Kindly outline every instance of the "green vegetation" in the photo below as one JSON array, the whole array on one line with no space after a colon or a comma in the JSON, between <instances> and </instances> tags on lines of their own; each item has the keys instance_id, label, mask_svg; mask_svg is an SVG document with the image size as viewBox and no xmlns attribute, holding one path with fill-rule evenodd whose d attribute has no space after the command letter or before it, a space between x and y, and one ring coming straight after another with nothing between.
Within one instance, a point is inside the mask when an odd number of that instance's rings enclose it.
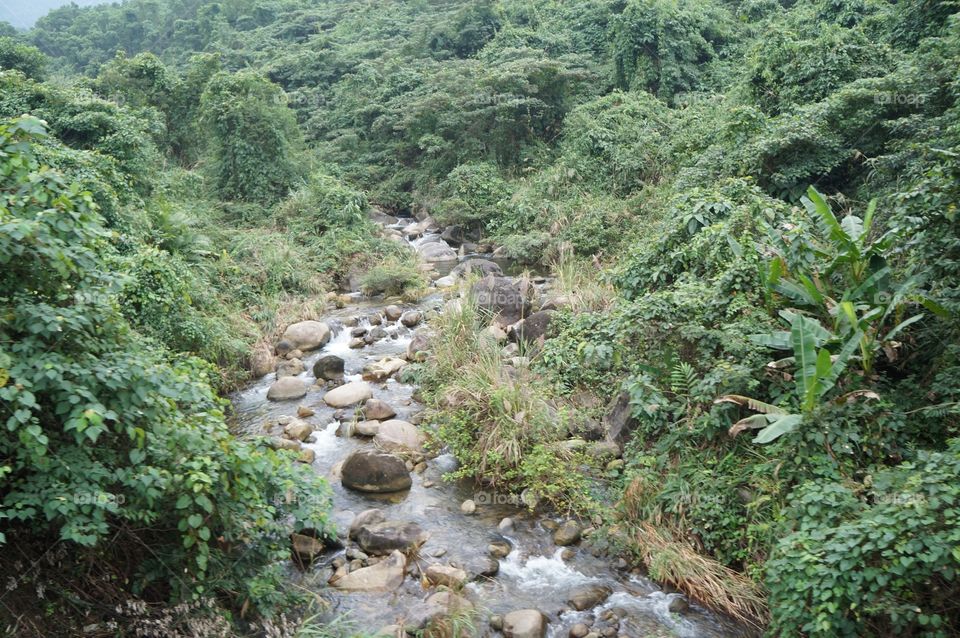
<instances>
[{"instance_id":1,"label":"green vegetation","mask_svg":"<svg viewBox=\"0 0 960 638\"><path fill-rule=\"evenodd\" d=\"M317 316L325 294L353 279L371 293L418 295L425 281L410 256L376 231L367 212L425 213L526 264L552 267L559 304L544 343L506 356L468 301L435 321L431 358L417 370L439 437L462 460L461 473L581 514L604 513L606 532L656 577L775 636L948 636L960 633L956 484L960 419L960 75L960 14L947 0L708 0L527 0L410 2L309 0L129 0L122 4L57 9L26 33L0 36L0 111L3 145L0 393L10 418L0 448L6 545L21 548L52 537L88 551L71 564L80 572L100 556L114 589L160 603L185 601L202 587L238 616L245 600L265 614L280 596L268 577L270 544L215 579L213 568L254 533L275 539L282 513L251 514L287 483L307 484L286 460L229 438L215 393L241 384L252 344L275 335L289 316ZM622 465L591 455L575 440L617 404L624 408ZM77 492L124 494L127 508L57 500ZM48 462L53 454L76 460L76 473ZM168 572L147 561L144 546L159 553ZM189 470L177 454L188 446L198 467ZM203 502L177 502L189 491L210 499ZM188 490L191 472L209 482ZM121 552L142 540L133 559Z\"/></svg>"}]
</instances>

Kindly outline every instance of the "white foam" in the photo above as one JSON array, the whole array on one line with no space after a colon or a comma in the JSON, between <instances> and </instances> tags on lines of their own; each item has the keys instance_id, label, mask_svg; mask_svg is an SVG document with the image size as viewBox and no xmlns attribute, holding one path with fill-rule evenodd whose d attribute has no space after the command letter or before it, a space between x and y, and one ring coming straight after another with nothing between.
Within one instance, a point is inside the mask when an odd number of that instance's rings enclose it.
<instances>
[{"instance_id":1,"label":"white foam","mask_svg":"<svg viewBox=\"0 0 960 638\"><path fill-rule=\"evenodd\" d=\"M546 590L562 589L597 581L597 579L586 576L569 566L561 557L562 548L552 556L538 556L529 558L525 560L520 557L520 552L513 552L501 562L500 573L515 580L527 590L541 589Z\"/></svg>"}]
</instances>

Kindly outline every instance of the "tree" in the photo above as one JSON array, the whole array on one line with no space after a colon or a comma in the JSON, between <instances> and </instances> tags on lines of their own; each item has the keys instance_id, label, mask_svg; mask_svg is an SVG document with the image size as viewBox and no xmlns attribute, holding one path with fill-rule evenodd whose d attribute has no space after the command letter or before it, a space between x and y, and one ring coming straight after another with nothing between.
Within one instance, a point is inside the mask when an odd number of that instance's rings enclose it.
<instances>
[{"instance_id":1,"label":"tree","mask_svg":"<svg viewBox=\"0 0 960 638\"><path fill-rule=\"evenodd\" d=\"M222 72L212 77L201 98L201 121L209 133L212 143L212 163L217 189L222 197L229 199L262 202L272 202L284 196L296 180L298 172L293 161L294 149L299 140L299 131L293 114L287 105L285 93L279 87L255 72L245 71L234 74Z\"/></svg>"},{"instance_id":2,"label":"tree","mask_svg":"<svg viewBox=\"0 0 960 638\"><path fill-rule=\"evenodd\" d=\"M39 49L22 43L12 37L0 36L0 70L15 70L20 71L29 78L42 81L48 62L47 58Z\"/></svg>"}]
</instances>

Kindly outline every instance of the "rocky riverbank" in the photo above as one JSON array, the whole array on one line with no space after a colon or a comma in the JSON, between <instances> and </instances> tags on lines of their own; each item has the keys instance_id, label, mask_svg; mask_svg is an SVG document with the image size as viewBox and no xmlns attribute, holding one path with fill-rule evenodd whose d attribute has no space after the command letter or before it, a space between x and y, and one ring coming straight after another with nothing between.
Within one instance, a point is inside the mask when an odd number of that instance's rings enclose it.
<instances>
[{"instance_id":1,"label":"rocky riverbank","mask_svg":"<svg viewBox=\"0 0 960 638\"><path fill-rule=\"evenodd\" d=\"M292 323L260 364L271 369L256 384L233 397L240 426L249 435L265 435L267 444L292 451L330 479L340 537L332 543L305 533L292 536L291 578L331 603L331 614L347 613L359 631L401 635L425 631L448 636L455 624L477 634L525 638L569 635L578 638L661 635L700 636L738 636L742 631L674 593L665 593L622 559L606 556L596 521L568 520L529 510L520 495L485 492L467 483L443 480L458 464L437 441L403 369L428 357L430 349L430 320L463 293L495 318L488 329L511 356L519 357L519 343L541 340L554 312L565 300L552 295L549 279L505 276L502 265L484 257L458 255L444 237L452 234L419 222L392 221L385 232L411 244L428 263L448 263L435 274L434 291L416 304L388 303L351 295L349 302L322 320ZM615 440L581 441L614 460L621 454ZM456 284L470 274L481 275L461 292ZM453 253L452 258L430 262L431 257Z\"/></svg>"}]
</instances>

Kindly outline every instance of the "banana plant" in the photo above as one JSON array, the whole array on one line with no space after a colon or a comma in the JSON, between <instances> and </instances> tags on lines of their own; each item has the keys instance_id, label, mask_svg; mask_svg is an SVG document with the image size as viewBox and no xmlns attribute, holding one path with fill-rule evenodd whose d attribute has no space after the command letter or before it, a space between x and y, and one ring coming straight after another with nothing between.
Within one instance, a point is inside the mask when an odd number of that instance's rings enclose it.
<instances>
[{"instance_id":1,"label":"banana plant","mask_svg":"<svg viewBox=\"0 0 960 638\"><path fill-rule=\"evenodd\" d=\"M768 293L778 293L795 306L820 315L823 320L832 322L832 328L844 341L859 333L860 365L867 376L872 375L878 355L884 352L891 361L897 357L895 337L905 328L923 318L923 313L906 317L909 305L919 305L940 316L945 315L945 310L923 294L918 277L907 277L903 282L895 282L885 258L897 236L889 232L873 239L871 234L877 201L871 201L863 218L850 214L839 221L822 195L811 186L803 202L812 216L818 220L825 241L812 238L795 229L793 234L782 233L773 237L775 256L769 261L765 277Z\"/></svg>"},{"instance_id":2,"label":"banana plant","mask_svg":"<svg viewBox=\"0 0 960 638\"><path fill-rule=\"evenodd\" d=\"M769 443L783 435L797 430L836 384L852 355L856 352L862 336L859 331L844 343L839 352L835 355L825 346L829 342L834 342L838 339L814 319L797 313L785 311L780 314L789 324L790 330L755 337L754 342L776 348L792 348L795 370L795 395L800 408L799 412L790 412L778 406L740 395L726 395L716 398L715 403L733 403L752 410L758 413L740 420L730 428L729 435L734 436L748 429L760 429L754 439L754 443Z\"/></svg>"}]
</instances>

